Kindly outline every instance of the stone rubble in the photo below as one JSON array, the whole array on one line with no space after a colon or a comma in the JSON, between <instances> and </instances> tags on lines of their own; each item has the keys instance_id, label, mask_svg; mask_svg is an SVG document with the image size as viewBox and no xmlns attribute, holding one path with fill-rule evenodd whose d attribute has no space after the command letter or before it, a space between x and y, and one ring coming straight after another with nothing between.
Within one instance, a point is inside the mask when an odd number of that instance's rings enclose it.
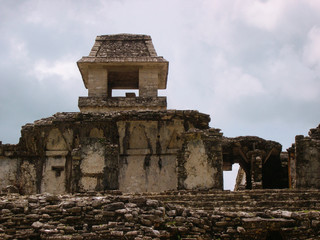
<instances>
[{"instance_id":1,"label":"stone rubble","mask_svg":"<svg viewBox=\"0 0 320 240\"><path fill-rule=\"evenodd\" d=\"M43 194L24 196L16 194L1 195L0 200L0 239L49 239L53 240L72 239L132 239L136 240L159 239L182 239L186 240L199 239L264 239L270 234L280 234L287 239L320 239L320 190L257 190L255 191L241 191L237 192L221 191L171 191L159 193L129 194L122 194L118 191L110 191L103 193L92 193L69 195L55 195Z\"/></svg>"}]
</instances>

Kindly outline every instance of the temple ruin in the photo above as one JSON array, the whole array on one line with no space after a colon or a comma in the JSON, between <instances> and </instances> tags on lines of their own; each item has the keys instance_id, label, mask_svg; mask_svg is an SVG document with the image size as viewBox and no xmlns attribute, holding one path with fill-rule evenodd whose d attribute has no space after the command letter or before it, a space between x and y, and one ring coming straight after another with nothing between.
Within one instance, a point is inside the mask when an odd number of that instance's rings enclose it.
<instances>
[{"instance_id":1,"label":"temple ruin","mask_svg":"<svg viewBox=\"0 0 320 240\"><path fill-rule=\"evenodd\" d=\"M0 144L0 190L2 194L0 201L0 234L3 239L207 239L291 239L301 239L303 230L310 231L304 236L316 239L320 231L320 126L310 130L308 137L297 136L291 148L284 152L280 143L253 136L229 138L224 136L219 128L209 128L210 116L194 110L168 110L166 97L158 96L158 89L166 89L169 62L155 52L150 35L117 34L98 36L88 56L83 57L77 62L88 96L79 97L78 105L81 112L63 112L22 126L19 144ZM235 192L223 191L223 171L230 171L234 162L240 165ZM125 90L125 97L113 96L113 90ZM17 212L22 219L11 220ZM18 222L24 226L22 233L18 230ZM303 210L312 211L312 215L303 215ZM293 199L291 206L283 204ZM25 196L9 195L15 192ZM257 198L264 202L260 207ZM64 225L63 230L59 229L58 224ZM63 212L69 213L63 217Z\"/></svg>"}]
</instances>

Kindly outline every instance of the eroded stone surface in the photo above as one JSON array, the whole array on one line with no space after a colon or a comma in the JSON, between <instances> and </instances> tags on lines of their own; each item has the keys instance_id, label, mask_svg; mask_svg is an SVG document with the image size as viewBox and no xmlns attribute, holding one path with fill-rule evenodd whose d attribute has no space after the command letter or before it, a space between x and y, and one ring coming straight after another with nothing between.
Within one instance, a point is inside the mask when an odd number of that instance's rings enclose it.
<instances>
[{"instance_id":1,"label":"eroded stone surface","mask_svg":"<svg viewBox=\"0 0 320 240\"><path fill-rule=\"evenodd\" d=\"M3 187L9 184L14 184L25 194L48 192L57 194L62 193L119 189L125 192L132 192L159 191L179 189L193 189L198 187L204 189L222 189L222 171L220 170L222 163L220 142L221 134L216 134L214 129L208 130L209 116L195 111L126 111L107 113L58 113L51 117L37 121L33 124L28 124L23 127L21 141L16 145L1 145L4 154L2 163L6 164L5 170L12 174L11 179L5 175L0 176L3 180ZM190 178L196 177L191 168L196 165L200 166L201 177L197 183L191 183ZM198 147L203 157L199 159L197 154L188 155L182 151L190 151L189 146ZM190 140L196 139L196 145ZM194 148L191 152L197 152Z\"/></svg>"},{"instance_id":2,"label":"eroded stone surface","mask_svg":"<svg viewBox=\"0 0 320 240\"><path fill-rule=\"evenodd\" d=\"M34 195L30 196L8 195L0 197L0 239L6 239L144 239L260 239L268 239L272 236L279 235L284 239L319 239L320 229L320 207L319 203L320 195L319 190L306 190L302 191L294 190L256 190L235 192L221 191L169 191L160 193L138 194L123 194L112 191L101 193L56 196L52 195ZM300 200L302 194L306 197Z\"/></svg>"},{"instance_id":3,"label":"eroded stone surface","mask_svg":"<svg viewBox=\"0 0 320 240\"><path fill-rule=\"evenodd\" d=\"M309 137L300 136L296 136L294 148L289 150L290 153L294 152L294 155L291 160L293 168L292 169L293 175L296 179L293 182L293 187L300 188L315 188L319 189L320 187L320 136L320 125L316 128L310 129L309 133Z\"/></svg>"}]
</instances>

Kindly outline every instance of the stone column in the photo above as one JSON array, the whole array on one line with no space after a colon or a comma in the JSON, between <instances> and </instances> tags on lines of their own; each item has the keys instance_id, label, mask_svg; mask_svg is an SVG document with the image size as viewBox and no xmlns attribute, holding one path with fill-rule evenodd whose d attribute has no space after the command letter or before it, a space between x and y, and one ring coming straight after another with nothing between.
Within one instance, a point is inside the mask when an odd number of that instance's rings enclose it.
<instances>
[{"instance_id":1,"label":"stone column","mask_svg":"<svg viewBox=\"0 0 320 240\"><path fill-rule=\"evenodd\" d=\"M108 95L108 73L107 69L102 66L96 66L92 67L89 67L88 72L88 96L91 97L107 97Z\"/></svg>"},{"instance_id":2,"label":"stone column","mask_svg":"<svg viewBox=\"0 0 320 240\"><path fill-rule=\"evenodd\" d=\"M160 70L153 68L140 68L139 71L139 97L157 97L158 93L158 71Z\"/></svg>"},{"instance_id":3,"label":"stone column","mask_svg":"<svg viewBox=\"0 0 320 240\"><path fill-rule=\"evenodd\" d=\"M251 160L251 177L252 189L262 189L262 155L261 151L257 150L253 150L253 151L248 152L248 154Z\"/></svg>"},{"instance_id":4,"label":"stone column","mask_svg":"<svg viewBox=\"0 0 320 240\"><path fill-rule=\"evenodd\" d=\"M320 138L306 137L299 135L295 139L295 150L296 172L296 188L311 188L320 189Z\"/></svg>"}]
</instances>

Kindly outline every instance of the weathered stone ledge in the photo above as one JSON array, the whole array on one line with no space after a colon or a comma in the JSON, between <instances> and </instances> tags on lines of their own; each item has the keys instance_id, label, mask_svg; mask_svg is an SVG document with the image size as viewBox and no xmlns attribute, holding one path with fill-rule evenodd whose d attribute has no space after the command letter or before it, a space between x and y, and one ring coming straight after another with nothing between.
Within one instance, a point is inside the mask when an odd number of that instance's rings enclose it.
<instances>
[{"instance_id":1,"label":"weathered stone ledge","mask_svg":"<svg viewBox=\"0 0 320 240\"><path fill-rule=\"evenodd\" d=\"M132 110L128 111L115 111L103 113L92 113L70 112L59 112L50 117L37 120L33 123L29 123L23 126L22 130L28 129L36 126L49 125L56 122L77 122L81 121L85 122L96 121L113 120L117 121L124 120L160 120L183 119L190 119L196 123L204 129L210 128L208 126L210 120L210 116L195 110L176 110L154 111L141 111Z\"/></svg>"},{"instance_id":2,"label":"weathered stone ledge","mask_svg":"<svg viewBox=\"0 0 320 240\"><path fill-rule=\"evenodd\" d=\"M119 111L136 109L147 110L157 111L162 110L166 110L167 106L167 102L166 97L112 97L108 98L102 97L79 97L78 104L79 108L81 112L100 112Z\"/></svg>"}]
</instances>

